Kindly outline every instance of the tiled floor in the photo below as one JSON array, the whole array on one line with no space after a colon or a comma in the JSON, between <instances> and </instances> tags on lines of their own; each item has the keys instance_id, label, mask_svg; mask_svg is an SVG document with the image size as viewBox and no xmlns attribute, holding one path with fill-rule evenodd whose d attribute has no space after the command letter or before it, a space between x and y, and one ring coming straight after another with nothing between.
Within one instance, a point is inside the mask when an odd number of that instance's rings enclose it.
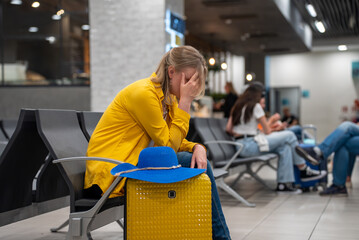
<instances>
[{"instance_id":1,"label":"tiled floor","mask_svg":"<svg viewBox=\"0 0 359 240\"><path fill-rule=\"evenodd\" d=\"M353 176L353 188L350 192L348 197L320 197L317 192L306 193L299 195L280 195L264 187L250 178L245 178L237 184L236 190L251 202L256 203L256 208L249 208L238 202L223 192L220 192L223 207L227 222L234 240L264 240L268 239L279 240L302 240L306 239L317 240L350 240L359 239L359 165L357 162ZM34 239L39 240L56 239L65 239L66 229L59 233L51 233L49 229L62 223L67 217L69 210L67 207L59 210L4 226L0 228L0 239L12 240L23 239ZM122 231L116 223L114 223L97 230L92 233L93 239L122 239ZM270 169L263 169L259 174L264 178L274 187L275 185L275 172Z\"/></svg>"}]
</instances>

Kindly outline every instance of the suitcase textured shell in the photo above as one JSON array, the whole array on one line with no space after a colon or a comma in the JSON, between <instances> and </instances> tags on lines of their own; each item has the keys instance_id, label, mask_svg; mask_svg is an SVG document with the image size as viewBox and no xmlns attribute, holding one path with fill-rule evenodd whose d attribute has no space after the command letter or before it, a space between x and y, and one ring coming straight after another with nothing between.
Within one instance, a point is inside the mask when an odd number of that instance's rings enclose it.
<instances>
[{"instance_id":1,"label":"suitcase textured shell","mask_svg":"<svg viewBox=\"0 0 359 240\"><path fill-rule=\"evenodd\" d=\"M211 201L211 184L210 180L206 174L202 174L180 182L165 184L154 183L132 179L127 179L126 192L126 239L133 240L159 240L163 239L167 240L171 239L180 240L184 239L193 240L199 239L202 240L208 240L212 239L212 224Z\"/></svg>"}]
</instances>

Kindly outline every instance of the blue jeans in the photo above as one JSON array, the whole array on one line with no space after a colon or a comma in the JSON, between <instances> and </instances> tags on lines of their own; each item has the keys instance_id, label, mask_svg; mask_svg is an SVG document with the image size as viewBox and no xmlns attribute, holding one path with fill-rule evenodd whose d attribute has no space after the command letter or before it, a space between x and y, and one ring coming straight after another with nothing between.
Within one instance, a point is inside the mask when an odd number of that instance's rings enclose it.
<instances>
[{"instance_id":1,"label":"blue jeans","mask_svg":"<svg viewBox=\"0 0 359 240\"><path fill-rule=\"evenodd\" d=\"M302 127L298 125L297 125L287 128L287 130L292 131L295 135L297 137L298 141L302 141Z\"/></svg>"},{"instance_id":2,"label":"blue jeans","mask_svg":"<svg viewBox=\"0 0 359 240\"><path fill-rule=\"evenodd\" d=\"M346 176L351 176L355 161L355 157L359 154L359 126L351 122L343 122L320 144L318 146L322 152L324 159L327 159L331 153L335 152L334 158L333 173L333 184L340 186L345 186Z\"/></svg>"},{"instance_id":3,"label":"blue jeans","mask_svg":"<svg viewBox=\"0 0 359 240\"><path fill-rule=\"evenodd\" d=\"M230 240L230 234L223 213L218 193L215 181L210 163L207 160L207 168L206 173L211 180L212 202L212 238L218 240ZM190 167L192 157L192 153L186 152L177 153L178 162L184 167Z\"/></svg>"},{"instance_id":4,"label":"blue jeans","mask_svg":"<svg viewBox=\"0 0 359 240\"><path fill-rule=\"evenodd\" d=\"M269 145L269 152L260 152L258 145L254 140L254 138L245 138L237 141L243 144L244 146L240 154L241 157L248 157L257 156L264 153L276 153L279 157L277 173L277 182L282 183L287 183L295 181L294 175L293 164L298 165L305 164L305 160L298 156L295 151L295 146L298 146L298 141L294 133L290 131L282 131L278 132L274 132L270 134L265 136L268 141Z\"/></svg>"},{"instance_id":5,"label":"blue jeans","mask_svg":"<svg viewBox=\"0 0 359 240\"><path fill-rule=\"evenodd\" d=\"M312 137L305 132L304 132L303 136L304 134L304 139L302 139L302 135L303 129L300 125L296 125L291 127L290 127L285 130L287 130L292 131L296 136L299 142L301 142L305 140L306 139L310 138Z\"/></svg>"}]
</instances>

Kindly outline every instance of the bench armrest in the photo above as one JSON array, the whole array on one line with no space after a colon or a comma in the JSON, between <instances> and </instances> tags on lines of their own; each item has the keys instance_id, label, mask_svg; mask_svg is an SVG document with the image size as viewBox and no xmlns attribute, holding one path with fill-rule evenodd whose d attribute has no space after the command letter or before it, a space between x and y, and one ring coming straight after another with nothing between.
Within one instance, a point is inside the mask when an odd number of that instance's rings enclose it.
<instances>
[{"instance_id":1,"label":"bench armrest","mask_svg":"<svg viewBox=\"0 0 359 240\"><path fill-rule=\"evenodd\" d=\"M109 196L122 179L123 177L119 176L114 178L114 180L107 190L104 192L102 196L95 205L94 207L93 207L85 213L81 212L78 213L79 216L84 216L89 217L91 218L97 214ZM111 163L118 165L118 164L122 164L123 162L109 158L93 157L79 156L81 157L74 157L58 159L54 160L53 163L56 163L65 164L68 162L82 161L86 161L90 160L106 162ZM76 213L73 213L73 216L77 215Z\"/></svg>"},{"instance_id":2,"label":"bench armrest","mask_svg":"<svg viewBox=\"0 0 359 240\"><path fill-rule=\"evenodd\" d=\"M119 164L123 163L123 162L116 160L108 158L96 157L92 157L80 156L82 157L77 157L63 158L54 160L53 163L71 162L72 161L81 161L94 160L98 161L107 162L115 164Z\"/></svg>"},{"instance_id":3,"label":"bench armrest","mask_svg":"<svg viewBox=\"0 0 359 240\"><path fill-rule=\"evenodd\" d=\"M237 151L231 158L225 166L220 169L222 169L226 171L229 169L235 159L237 159L238 155L239 155L243 148L243 144L238 142L225 140L217 140L215 141L207 141L204 143L205 145L214 144L226 144L239 146L239 149Z\"/></svg>"}]
</instances>

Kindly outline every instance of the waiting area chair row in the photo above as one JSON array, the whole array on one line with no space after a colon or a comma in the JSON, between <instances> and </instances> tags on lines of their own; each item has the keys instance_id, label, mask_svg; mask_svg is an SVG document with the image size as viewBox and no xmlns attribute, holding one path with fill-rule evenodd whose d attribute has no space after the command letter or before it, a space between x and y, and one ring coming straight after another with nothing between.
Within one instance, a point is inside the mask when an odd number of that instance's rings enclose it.
<instances>
[{"instance_id":1,"label":"waiting area chair row","mask_svg":"<svg viewBox=\"0 0 359 240\"><path fill-rule=\"evenodd\" d=\"M246 174L249 175L269 189L272 189L266 183L257 173L264 165L276 169L271 163L278 159L277 155L271 153L260 155L253 157L240 157L240 153L243 147L242 143L235 142L234 140L225 130L227 119L211 118L194 118L190 124L192 129L190 138L199 142L205 145L208 151L208 157L211 162L216 180L217 187L223 190L239 201L250 207L255 207L255 204L249 202L238 193L231 188ZM227 176L222 172L237 174L237 176L230 186L226 183L225 179ZM254 171L254 166L257 167Z\"/></svg>"},{"instance_id":2,"label":"waiting area chair row","mask_svg":"<svg viewBox=\"0 0 359 240\"><path fill-rule=\"evenodd\" d=\"M2 150L0 153L0 192L2 196L0 200L0 226L63 207L69 205L68 188L57 166L52 163L53 159L59 158L50 149L47 144L47 141L41 133L41 129L45 127L40 124L40 116L39 112L44 111L58 112L59 113L69 111L57 110L46 110L22 109L18 120L1 120L1 131L3 137L1 142ZM85 116L88 112L81 112L71 111L76 118L76 129L85 131L82 134L86 141L85 152L87 147L88 131L94 131L90 128L85 130ZM97 113L91 112L92 116L98 117L97 122L103 113ZM49 127L58 125L57 121L53 118L54 122L49 123Z\"/></svg>"},{"instance_id":3,"label":"waiting area chair row","mask_svg":"<svg viewBox=\"0 0 359 240\"><path fill-rule=\"evenodd\" d=\"M16 128L8 142L0 158L0 191L3 197L0 201L0 226L45 212L57 209L70 203L70 217L62 226L51 230L55 232L69 223L68 239L78 238L83 239L91 238L91 231L106 224L116 221L123 226L120 220L124 214L124 198L107 199L108 197L121 178L117 178L101 199L85 199L82 192L87 159L117 163L119 162L111 159L85 157L88 142L102 114L94 112L77 112L73 110L64 110L22 109ZM265 185L265 183L252 168L253 163L260 163L270 166L270 161L278 157L272 153L251 158L240 158L241 145L235 142L225 131L225 119L197 118L191 120L189 136L190 140L200 140L208 149L209 158L212 162L217 186L248 206L256 206L248 202L232 189L224 180L230 169L243 165L245 169L239 172L234 184L246 173ZM59 168L52 163L58 163ZM35 178L36 188L33 188ZM70 199L66 196L70 193Z\"/></svg>"}]
</instances>

